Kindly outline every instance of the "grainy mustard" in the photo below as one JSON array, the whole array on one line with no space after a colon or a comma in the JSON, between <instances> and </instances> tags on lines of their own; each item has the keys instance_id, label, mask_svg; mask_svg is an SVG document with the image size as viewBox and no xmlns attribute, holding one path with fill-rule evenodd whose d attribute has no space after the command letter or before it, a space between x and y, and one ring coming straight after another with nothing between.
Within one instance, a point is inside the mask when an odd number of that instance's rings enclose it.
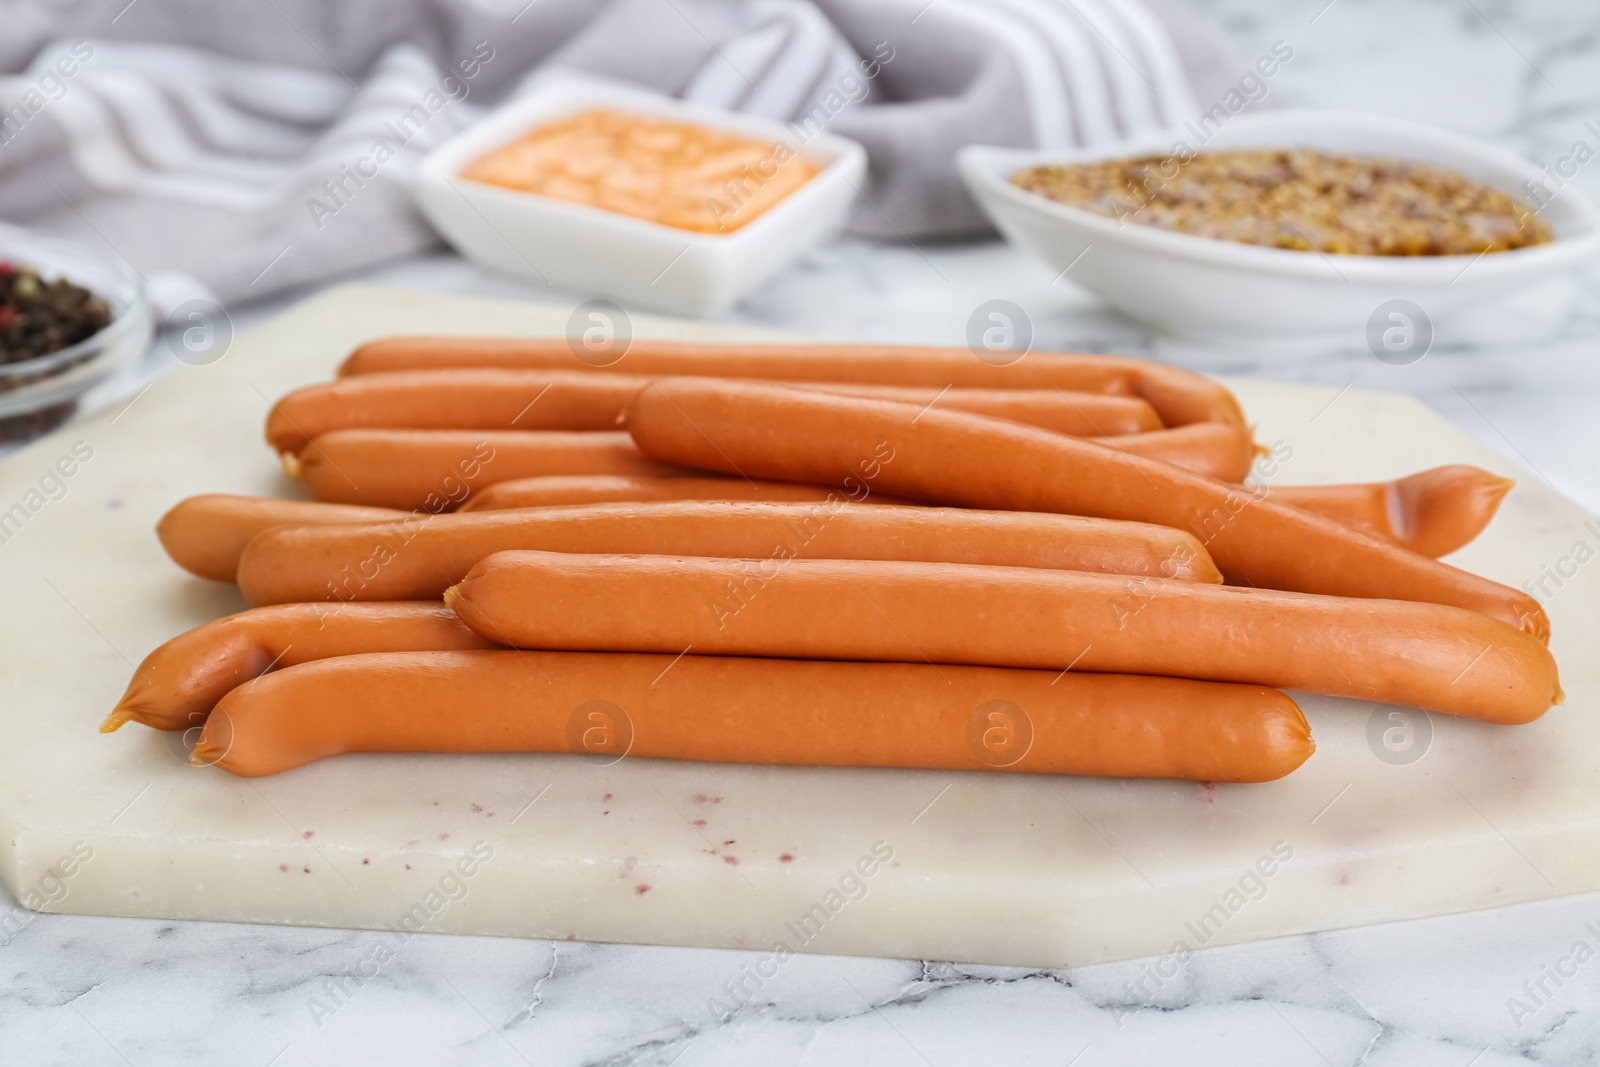
<instances>
[{"instance_id":1,"label":"grainy mustard","mask_svg":"<svg viewBox=\"0 0 1600 1067\"><path fill-rule=\"evenodd\" d=\"M1057 201L1122 221L1232 242L1332 254L1395 256L1475 255L1550 242L1550 229L1523 202L1448 169L1390 159L1330 155L1308 150L1227 150L1181 158L1157 156L1082 164L1041 166L1019 172L1010 179L1014 185Z\"/></svg>"}]
</instances>

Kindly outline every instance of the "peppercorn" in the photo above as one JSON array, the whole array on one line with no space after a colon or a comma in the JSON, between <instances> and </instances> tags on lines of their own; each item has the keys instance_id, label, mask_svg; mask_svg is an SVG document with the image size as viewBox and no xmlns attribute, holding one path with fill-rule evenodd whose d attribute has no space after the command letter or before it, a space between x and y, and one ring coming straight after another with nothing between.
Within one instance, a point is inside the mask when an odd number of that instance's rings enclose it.
<instances>
[{"instance_id":1,"label":"peppercorn","mask_svg":"<svg viewBox=\"0 0 1600 1067\"><path fill-rule=\"evenodd\" d=\"M46 283L36 270L0 262L0 363L13 363L36 358L73 346L106 328L112 319L108 302L62 277Z\"/></svg>"}]
</instances>

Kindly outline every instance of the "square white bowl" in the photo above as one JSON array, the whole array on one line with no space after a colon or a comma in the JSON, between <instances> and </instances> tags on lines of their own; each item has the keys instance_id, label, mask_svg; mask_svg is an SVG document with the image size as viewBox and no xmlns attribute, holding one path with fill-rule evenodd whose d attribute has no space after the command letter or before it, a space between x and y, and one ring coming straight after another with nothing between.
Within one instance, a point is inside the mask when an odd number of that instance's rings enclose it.
<instances>
[{"instance_id":1,"label":"square white bowl","mask_svg":"<svg viewBox=\"0 0 1600 1067\"><path fill-rule=\"evenodd\" d=\"M421 164L414 194L423 213L439 232L465 256L487 267L589 296L608 297L623 305L697 316L716 314L812 245L841 227L865 173L866 153L859 143L822 131L803 139L779 122L684 102L627 87L585 82L552 85L515 99L431 152ZM697 233L570 202L463 179L459 174L465 165L533 128L594 107L687 122L785 145L821 168L816 175L747 224L727 234Z\"/></svg>"},{"instance_id":2,"label":"square white bowl","mask_svg":"<svg viewBox=\"0 0 1600 1067\"><path fill-rule=\"evenodd\" d=\"M1497 147L1427 124L1367 113L1326 110L1287 110L1235 116L1202 145L1187 127L1078 150L1041 151L969 145L957 155L963 181L1004 236L1050 264L1115 307L1166 332L1208 340L1259 345L1353 336L1390 324L1377 310L1395 299L1413 302L1429 318L1510 295L1575 266L1600 249L1600 211L1569 185L1538 213L1555 237L1549 244L1482 255L1419 257L1329 255L1240 244L1124 222L1056 202L1010 184L1010 176L1030 166L1170 154L1179 140L1195 151L1248 148L1307 148L1338 154L1387 157L1447 167L1526 202L1523 182L1546 174L1539 167Z\"/></svg>"}]
</instances>

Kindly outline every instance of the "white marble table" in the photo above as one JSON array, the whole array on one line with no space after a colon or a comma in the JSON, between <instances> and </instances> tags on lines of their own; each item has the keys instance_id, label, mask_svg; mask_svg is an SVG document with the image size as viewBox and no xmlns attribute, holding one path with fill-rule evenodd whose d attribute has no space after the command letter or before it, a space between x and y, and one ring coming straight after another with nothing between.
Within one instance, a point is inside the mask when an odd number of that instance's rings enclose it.
<instances>
[{"instance_id":1,"label":"white marble table","mask_svg":"<svg viewBox=\"0 0 1600 1067\"><path fill-rule=\"evenodd\" d=\"M1201 952L1176 981L1153 982L1141 961L1046 973L900 961L802 957L787 963L750 1006L719 1023L707 1001L754 953L418 936L372 980L330 994L331 980L362 961L369 935L332 931L31 915L0 898L0 1062L38 1064L652 1064L794 1063L955 1064L1421 1064L1451 1067L1600 1062L1600 922L1600 894L1514 908ZM913 247L838 241L808 256L732 311L727 319L843 339L961 343L968 314L982 301L1002 296L1027 309L1040 347L1149 354L1194 368L1410 392L1578 500L1599 511L1600 271L1441 328L1430 355L1407 368L1384 365L1365 349L1293 354L1215 350L1152 337L999 243ZM1550 162L1600 118L1600 11L1578 0L1549 0L1527 9L1500 2L1205 0L1249 55L1282 38L1297 50L1272 91L1284 104L1364 107L1447 124ZM570 302L489 276L443 254L370 274L367 281ZM285 304L230 309L241 330ZM1600 198L1600 162L1579 174L1578 185Z\"/></svg>"}]
</instances>

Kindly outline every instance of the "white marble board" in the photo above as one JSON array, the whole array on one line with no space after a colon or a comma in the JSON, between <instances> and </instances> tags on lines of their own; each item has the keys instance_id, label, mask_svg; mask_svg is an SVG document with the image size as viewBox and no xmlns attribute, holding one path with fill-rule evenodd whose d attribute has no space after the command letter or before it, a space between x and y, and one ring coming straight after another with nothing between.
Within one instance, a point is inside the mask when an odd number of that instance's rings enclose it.
<instances>
[{"instance_id":1,"label":"white marble board","mask_svg":"<svg viewBox=\"0 0 1600 1067\"><path fill-rule=\"evenodd\" d=\"M8 595L0 640L0 877L24 904L70 913L486 934L824 952L1038 966L1079 965L1578 893L1600 888L1600 743L1599 568L1588 565L1600 523L1407 397L1240 380L1232 382L1264 441L1293 449L1278 478L1307 483L1387 478L1444 462L1471 462L1520 478L1498 519L1454 561L1514 585L1558 569L1576 576L1545 581L1568 702L1533 725L1509 730L1437 716L1413 719L1410 752L1379 758L1390 709L1337 699L1301 698L1320 750L1286 781L1246 786L680 764L631 758L601 769L568 757L349 756L256 782L188 767L175 736L129 727L110 737L95 732L140 657L169 635L243 605L231 588L189 577L165 559L150 530L167 506L195 491L292 493L258 435L271 396L327 375L359 340L395 332L561 333L567 309L349 286L319 295L239 340L219 363L183 369L131 403L41 440L0 464L0 510L38 505L0 544L0 580ZM730 337L730 330L639 318L638 333ZM859 882L843 878L873 848L894 857ZM46 475L77 446L71 476Z\"/></svg>"}]
</instances>

